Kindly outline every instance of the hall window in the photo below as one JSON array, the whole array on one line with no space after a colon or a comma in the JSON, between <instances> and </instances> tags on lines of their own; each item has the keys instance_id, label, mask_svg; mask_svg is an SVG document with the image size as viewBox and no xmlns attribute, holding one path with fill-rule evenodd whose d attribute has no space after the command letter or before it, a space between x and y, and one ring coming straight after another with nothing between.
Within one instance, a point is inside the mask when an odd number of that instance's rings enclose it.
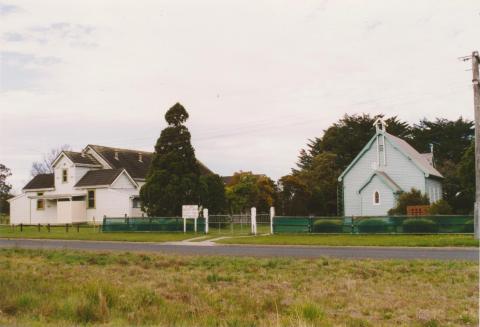
<instances>
[{"instance_id":1,"label":"hall window","mask_svg":"<svg viewBox=\"0 0 480 327\"><path fill-rule=\"evenodd\" d=\"M44 210L45 208L45 200L43 199L37 199L36 208L38 210ZM37 196L43 196L44 193L37 193Z\"/></svg>"},{"instance_id":2,"label":"hall window","mask_svg":"<svg viewBox=\"0 0 480 327\"><path fill-rule=\"evenodd\" d=\"M374 194L374 204L378 205L379 203L380 205L380 196L378 191L375 191Z\"/></svg>"},{"instance_id":3,"label":"hall window","mask_svg":"<svg viewBox=\"0 0 480 327\"><path fill-rule=\"evenodd\" d=\"M139 197L134 197L132 200L132 207L135 208L141 208L141 202Z\"/></svg>"},{"instance_id":4,"label":"hall window","mask_svg":"<svg viewBox=\"0 0 480 327\"><path fill-rule=\"evenodd\" d=\"M87 193L87 208L90 209L95 208L95 190L88 190Z\"/></svg>"},{"instance_id":5,"label":"hall window","mask_svg":"<svg viewBox=\"0 0 480 327\"><path fill-rule=\"evenodd\" d=\"M68 169L62 169L62 183L67 183L68 181Z\"/></svg>"}]
</instances>

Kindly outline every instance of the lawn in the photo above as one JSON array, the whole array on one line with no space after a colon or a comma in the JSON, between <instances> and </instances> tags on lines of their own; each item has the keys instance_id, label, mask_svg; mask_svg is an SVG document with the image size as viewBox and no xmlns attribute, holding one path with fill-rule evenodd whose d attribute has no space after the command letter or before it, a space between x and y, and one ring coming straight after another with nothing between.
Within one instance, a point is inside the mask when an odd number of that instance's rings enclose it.
<instances>
[{"instance_id":1,"label":"lawn","mask_svg":"<svg viewBox=\"0 0 480 327\"><path fill-rule=\"evenodd\" d=\"M399 246L440 247L466 247L479 247L479 242L471 235L448 234L432 235L315 235L283 234L277 235L268 235L252 237L243 237L223 239L216 242L226 244L252 244L275 245L301 245L346 246Z\"/></svg>"},{"instance_id":2,"label":"lawn","mask_svg":"<svg viewBox=\"0 0 480 327\"><path fill-rule=\"evenodd\" d=\"M0 226L0 238L24 238L47 239L59 239L82 240L109 241L122 241L145 242L158 242L179 241L203 235L203 234L186 233L186 234L180 232L174 233L160 232L156 233L140 232L131 233L119 232L104 233L100 232L98 226L95 229L93 226L83 225L77 233L76 227L70 227L68 233L64 227L51 227L51 231L49 233L46 227L41 227L40 231L35 227L28 226L23 228L23 231L20 231L20 227L16 226L15 230L10 226Z\"/></svg>"},{"instance_id":3,"label":"lawn","mask_svg":"<svg viewBox=\"0 0 480 327\"><path fill-rule=\"evenodd\" d=\"M0 325L49 325L54 326L88 324L124 325L201 326L321 326L341 325L345 326L406 325L411 326L478 325L478 265L470 262L416 261L388 260L362 260L356 261L324 258L314 260L292 259L269 259L181 256L146 254L4 249L0 251L0 317Z\"/></svg>"}]
</instances>

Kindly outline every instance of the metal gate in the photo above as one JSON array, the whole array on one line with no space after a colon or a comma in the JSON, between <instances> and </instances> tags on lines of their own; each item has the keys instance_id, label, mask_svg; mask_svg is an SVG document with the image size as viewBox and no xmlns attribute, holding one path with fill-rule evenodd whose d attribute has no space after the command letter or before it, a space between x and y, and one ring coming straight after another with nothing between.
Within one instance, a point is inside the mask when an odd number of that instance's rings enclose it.
<instances>
[{"instance_id":1,"label":"metal gate","mask_svg":"<svg viewBox=\"0 0 480 327\"><path fill-rule=\"evenodd\" d=\"M265 214L261 213L256 215L257 230L257 234L269 234L271 231L271 218L270 214L266 213Z\"/></svg>"},{"instance_id":2,"label":"metal gate","mask_svg":"<svg viewBox=\"0 0 480 327\"><path fill-rule=\"evenodd\" d=\"M252 218L251 214L225 214L223 215L209 215L208 223L209 225L209 234L227 234L248 235L252 233ZM270 232L270 214L256 214L257 234L265 234Z\"/></svg>"},{"instance_id":3,"label":"metal gate","mask_svg":"<svg viewBox=\"0 0 480 327\"><path fill-rule=\"evenodd\" d=\"M209 225L209 234L234 234L247 235L251 233L251 214L225 214L223 215L209 215L208 223Z\"/></svg>"}]
</instances>

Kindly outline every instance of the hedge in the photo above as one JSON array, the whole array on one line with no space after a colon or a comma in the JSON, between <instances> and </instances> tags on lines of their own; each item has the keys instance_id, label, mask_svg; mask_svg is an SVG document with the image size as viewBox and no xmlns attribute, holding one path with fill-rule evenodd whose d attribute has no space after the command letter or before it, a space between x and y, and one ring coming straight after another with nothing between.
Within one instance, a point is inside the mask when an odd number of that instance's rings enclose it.
<instances>
[{"instance_id":1,"label":"hedge","mask_svg":"<svg viewBox=\"0 0 480 327\"><path fill-rule=\"evenodd\" d=\"M419 218L413 218L411 219L406 219L403 223L403 229L404 233L437 233L438 231L438 225L433 221L429 219Z\"/></svg>"},{"instance_id":2,"label":"hedge","mask_svg":"<svg viewBox=\"0 0 480 327\"><path fill-rule=\"evenodd\" d=\"M389 224L382 219L371 218L369 219L361 220L358 224L358 231L361 233L385 233L389 231Z\"/></svg>"},{"instance_id":3,"label":"hedge","mask_svg":"<svg viewBox=\"0 0 480 327\"><path fill-rule=\"evenodd\" d=\"M343 231L343 225L342 221L329 219L329 220L322 219L320 220L316 220L313 224L312 228L312 232L317 233L342 233Z\"/></svg>"}]
</instances>

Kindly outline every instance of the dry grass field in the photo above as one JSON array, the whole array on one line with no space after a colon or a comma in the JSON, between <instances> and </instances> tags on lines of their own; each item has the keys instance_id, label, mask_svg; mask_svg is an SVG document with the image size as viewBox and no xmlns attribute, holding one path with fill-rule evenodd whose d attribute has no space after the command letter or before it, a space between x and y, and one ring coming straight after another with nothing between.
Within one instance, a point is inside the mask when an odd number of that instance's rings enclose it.
<instances>
[{"instance_id":1,"label":"dry grass field","mask_svg":"<svg viewBox=\"0 0 480 327\"><path fill-rule=\"evenodd\" d=\"M205 326L388 326L396 325L413 326L478 326L478 264L471 262L416 261L388 260L345 260L326 258L313 260L206 257L194 257L146 254L29 250L0 250L0 325L65 326L91 324L114 325Z\"/></svg>"}]
</instances>

